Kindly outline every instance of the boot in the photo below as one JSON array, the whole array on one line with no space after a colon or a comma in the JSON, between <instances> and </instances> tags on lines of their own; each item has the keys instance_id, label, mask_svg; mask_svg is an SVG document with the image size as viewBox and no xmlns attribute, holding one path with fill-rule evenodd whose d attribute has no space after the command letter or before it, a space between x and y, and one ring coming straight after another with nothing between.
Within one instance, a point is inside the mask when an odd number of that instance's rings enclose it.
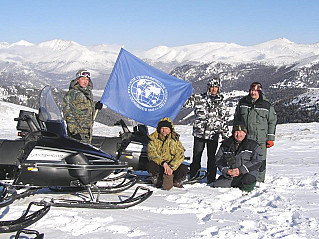
<instances>
[{"instance_id":1,"label":"boot","mask_svg":"<svg viewBox=\"0 0 319 239\"><path fill-rule=\"evenodd\" d=\"M182 181L177 181L173 183L173 186L179 188L184 188L183 185Z\"/></svg>"},{"instance_id":2,"label":"boot","mask_svg":"<svg viewBox=\"0 0 319 239\"><path fill-rule=\"evenodd\" d=\"M166 190L170 190L173 186L173 179L174 175L168 175L164 174L163 177L163 189Z\"/></svg>"},{"instance_id":3,"label":"boot","mask_svg":"<svg viewBox=\"0 0 319 239\"><path fill-rule=\"evenodd\" d=\"M157 175L153 176L152 175L151 180L152 182L155 187L158 188L162 187L163 182L162 181L158 175L156 176Z\"/></svg>"}]
</instances>

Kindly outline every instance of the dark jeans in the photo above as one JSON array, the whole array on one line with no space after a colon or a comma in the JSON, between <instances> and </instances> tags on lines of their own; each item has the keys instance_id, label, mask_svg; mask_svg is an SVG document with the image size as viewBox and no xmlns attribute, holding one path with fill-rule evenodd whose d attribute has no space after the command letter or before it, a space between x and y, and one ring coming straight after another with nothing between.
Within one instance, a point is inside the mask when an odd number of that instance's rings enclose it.
<instances>
[{"instance_id":1,"label":"dark jeans","mask_svg":"<svg viewBox=\"0 0 319 239\"><path fill-rule=\"evenodd\" d=\"M147 165L147 169L148 173L152 176L156 176L160 182L163 182L163 178L164 170L163 166L157 164L153 161L149 161ZM186 175L188 170L188 168L186 165L182 164L174 171L173 172L174 177L173 180L174 182L178 182L178 183L186 179Z\"/></svg>"},{"instance_id":2,"label":"dark jeans","mask_svg":"<svg viewBox=\"0 0 319 239\"><path fill-rule=\"evenodd\" d=\"M218 144L218 140L211 140L194 137L193 156L193 160L191 164L190 165L190 178L192 178L196 176L198 171L201 167L201 160L202 154L206 143L207 151L207 182L210 183L215 181L216 175L217 166L216 165L215 155L217 148Z\"/></svg>"}]
</instances>

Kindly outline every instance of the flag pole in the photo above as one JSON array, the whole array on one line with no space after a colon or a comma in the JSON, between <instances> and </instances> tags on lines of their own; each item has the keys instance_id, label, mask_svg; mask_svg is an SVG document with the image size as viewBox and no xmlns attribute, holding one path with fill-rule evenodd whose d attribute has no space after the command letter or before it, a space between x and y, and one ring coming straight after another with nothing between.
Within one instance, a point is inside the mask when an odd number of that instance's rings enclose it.
<instances>
[{"instance_id":1,"label":"flag pole","mask_svg":"<svg viewBox=\"0 0 319 239\"><path fill-rule=\"evenodd\" d=\"M99 109L95 109L95 111L93 116L93 120L94 122L96 118L99 111ZM123 48L124 50L124 44L123 46L122 44L121 49ZM103 103L103 105L104 105L104 104Z\"/></svg>"}]
</instances>

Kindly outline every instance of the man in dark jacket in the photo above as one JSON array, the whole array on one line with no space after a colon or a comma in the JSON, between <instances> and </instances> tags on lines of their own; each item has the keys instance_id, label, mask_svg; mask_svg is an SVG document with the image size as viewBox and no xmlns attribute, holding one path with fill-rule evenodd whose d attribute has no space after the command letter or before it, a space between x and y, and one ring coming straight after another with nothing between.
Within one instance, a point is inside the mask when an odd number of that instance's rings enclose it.
<instances>
[{"instance_id":1,"label":"man in dark jacket","mask_svg":"<svg viewBox=\"0 0 319 239\"><path fill-rule=\"evenodd\" d=\"M259 168L261 164L262 158L261 152L259 144L255 141L247 138L247 130L244 124L237 124L233 126L233 135L229 138L223 141L216 155L216 163L218 168L222 174L216 181L212 187L237 187L246 192L250 192L254 189L258 175Z\"/></svg>"},{"instance_id":2,"label":"man in dark jacket","mask_svg":"<svg viewBox=\"0 0 319 239\"><path fill-rule=\"evenodd\" d=\"M206 144L207 152L207 183L209 184L215 181L216 175L216 171L215 154L217 149L219 136L222 135L223 139L228 137L228 128L226 119L228 115L224 101L223 95L220 92L221 82L219 77L215 76L208 81L207 88L207 92L202 94L193 94L186 102L184 106L186 108L194 108L195 118L193 124L193 134L194 138L193 153L193 160L190 166L190 178L196 177L198 175L198 171L201 167L201 158Z\"/></svg>"},{"instance_id":3,"label":"man in dark jacket","mask_svg":"<svg viewBox=\"0 0 319 239\"><path fill-rule=\"evenodd\" d=\"M266 159L267 149L274 145L276 126L277 117L274 108L268 100L264 95L262 89L262 85L258 82L253 82L250 87L249 95L242 98L239 102L236 109L234 119L234 123L239 122L244 122L247 128L247 131L249 138L253 139L259 143L260 145L263 158L262 164L259 170L260 172L258 179L258 182L264 182L265 178L266 166Z\"/></svg>"},{"instance_id":4,"label":"man in dark jacket","mask_svg":"<svg viewBox=\"0 0 319 239\"><path fill-rule=\"evenodd\" d=\"M184 158L184 152L185 150L179 138L179 134L175 132L173 123L170 118L166 117L159 121L155 132L153 132L150 136L151 141L148 144L147 150L149 162L147 166L148 172L152 176L153 182L156 187L162 187L166 190L170 190L173 186L178 187L183 187L182 184L183 180L186 179L187 170L187 166L183 164Z\"/></svg>"}]
</instances>

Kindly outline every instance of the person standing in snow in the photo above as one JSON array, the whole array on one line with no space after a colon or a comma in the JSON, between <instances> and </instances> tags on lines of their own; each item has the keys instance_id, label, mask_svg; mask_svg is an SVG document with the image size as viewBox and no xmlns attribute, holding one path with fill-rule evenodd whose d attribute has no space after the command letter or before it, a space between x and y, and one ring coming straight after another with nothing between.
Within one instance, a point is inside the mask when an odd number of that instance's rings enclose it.
<instances>
[{"instance_id":1,"label":"person standing in snow","mask_svg":"<svg viewBox=\"0 0 319 239\"><path fill-rule=\"evenodd\" d=\"M67 135L72 138L79 140L86 143L91 143L92 135L92 129L94 121L94 111L102 109L103 105L99 101L95 103L93 101L93 93L92 95L93 84L91 80L91 75L89 71L85 70L79 70L76 74L76 78L70 82L69 89L63 100L63 117L66 122L67 126Z\"/></svg>"},{"instance_id":2,"label":"person standing in snow","mask_svg":"<svg viewBox=\"0 0 319 239\"><path fill-rule=\"evenodd\" d=\"M217 149L219 136L222 135L223 138L227 138L229 129L228 128L226 118L228 114L223 96L220 94L221 82L220 77L213 77L208 81L207 88L207 92L200 94L194 94L188 99L184 105L185 108L194 108L195 118L193 124L193 134L194 138L193 151L193 159L190 168L190 179L198 176L201 165L201 158L206 143L207 151L207 183L209 184L215 181L216 177L216 173L215 154Z\"/></svg>"},{"instance_id":3,"label":"person standing in snow","mask_svg":"<svg viewBox=\"0 0 319 239\"><path fill-rule=\"evenodd\" d=\"M247 128L247 132L250 138L256 140L260 144L262 155L263 160L261 166L259 170L258 182L264 182L265 178L266 168L266 159L267 149L274 145L276 127L277 117L274 108L268 100L264 95L262 89L262 85L258 82L253 82L250 86L249 94L241 99L237 105L234 117L234 123L239 122L244 122Z\"/></svg>"},{"instance_id":4,"label":"person standing in snow","mask_svg":"<svg viewBox=\"0 0 319 239\"><path fill-rule=\"evenodd\" d=\"M234 124L232 132L232 136L227 139L223 141L216 155L216 163L219 170L222 174L216 181L212 187L237 187L246 192L250 192L254 189L262 160L261 150L259 144L254 140L247 138L247 130L245 125L243 123L239 124Z\"/></svg>"},{"instance_id":5,"label":"person standing in snow","mask_svg":"<svg viewBox=\"0 0 319 239\"><path fill-rule=\"evenodd\" d=\"M147 152L149 161L147 165L147 170L152 177L152 181L156 187L162 187L166 190L170 190L173 186L181 188L183 187L182 183L184 179L186 179L187 170L187 166L181 163L184 161L184 152L185 150L179 138L179 134L175 132L173 123L170 118L164 116L158 123L155 131L150 136L150 142L148 143Z\"/></svg>"}]
</instances>

